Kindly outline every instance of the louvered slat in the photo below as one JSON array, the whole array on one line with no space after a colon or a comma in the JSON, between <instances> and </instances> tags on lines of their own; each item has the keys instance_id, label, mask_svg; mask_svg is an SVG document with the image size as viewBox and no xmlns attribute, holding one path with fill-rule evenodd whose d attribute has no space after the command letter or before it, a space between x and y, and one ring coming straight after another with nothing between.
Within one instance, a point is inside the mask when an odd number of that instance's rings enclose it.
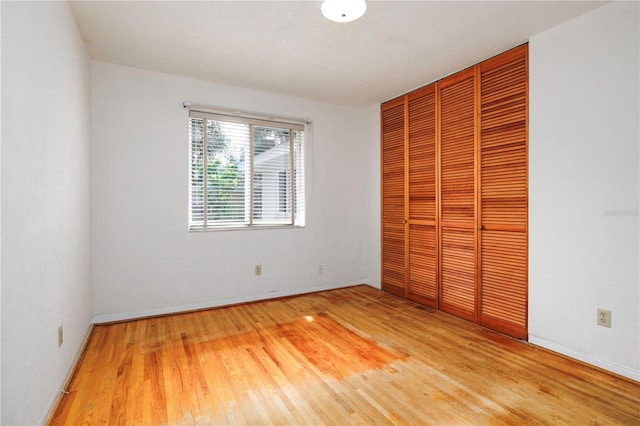
<instances>
[{"instance_id":1,"label":"louvered slat","mask_svg":"<svg viewBox=\"0 0 640 426\"><path fill-rule=\"evenodd\" d=\"M405 236L404 225L387 224L383 224L383 262L382 266L383 274L383 289L396 294L404 295L405 279Z\"/></svg>"},{"instance_id":2,"label":"louvered slat","mask_svg":"<svg viewBox=\"0 0 640 426\"><path fill-rule=\"evenodd\" d=\"M443 227L441 231L442 263L442 286L440 304L441 309L470 320L475 320L475 287L474 234L473 229L466 229Z\"/></svg>"},{"instance_id":3,"label":"louvered slat","mask_svg":"<svg viewBox=\"0 0 640 426\"><path fill-rule=\"evenodd\" d=\"M409 264L408 295L410 299L423 303L430 306L436 306L437 294L437 236L435 226L421 225L410 225L409 230Z\"/></svg>"},{"instance_id":4,"label":"louvered slat","mask_svg":"<svg viewBox=\"0 0 640 426\"><path fill-rule=\"evenodd\" d=\"M382 288L387 291L404 296L405 292L405 227L403 223L405 216L405 163L404 124L405 118L403 102L391 102L387 108L383 107L381 115L382 153Z\"/></svg>"},{"instance_id":5,"label":"louvered slat","mask_svg":"<svg viewBox=\"0 0 640 426\"><path fill-rule=\"evenodd\" d=\"M407 143L408 155L409 238L407 298L431 306L437 306L437 234L435 226L436 212L436 112L435 84L413 92L408 98L408 139ZM411 221L431 221L434 225L415 224Z\"/></svg>"},{"instance_id":6,"label":"louvered slat","mask_svg":"<svg viewBox=\"0 0 640 426\"><path fill-rule=\"evenodd\" d=\"M474 247L475 203L475 171L474 167L475 155L474 140L475 136L474 107L474 77L473 70L469 69L446 79L441 82L440 96L441 192L441 246L441 282L440 309L471 320L475 320L475 252Z\"/></svg>"},{"instance_id":7,"label":"louvered slat","mask_svg":"<svg viewBox=\"0 0 640 426\"><path fill-rule=\"evenodd\" d=\"M409 220L427 220L434 221L436 217L436 145L435 98L435 85L431 85L417 92L415 96L410 96L408 103L409 136L408 143L409 185Z\"/></svg>"},{"instance_id":8,"label":"louvered slat","mask_svg":"<svg viewBox=\"0 0 640 426\"><path fill-rule=\"evenodd\" d=\"M473 223L474 219L474 94L474 86L473 73L467 73L468 77L451 85L446 85L446 80L442 82L445 87L441 89L441 198L442 211L441 220L446 223L453 222Z\"/></svg>"},{"instance_id":9,"label":"louvered slat","mask_svg":"<svg viewBox=\"0 0 640 426\"><path fill-rule=\"evenodd\" d=\"M479 323L520 338L527 338L527 211L528 200L527 169L527 72L526 45L480 64L480 187L481 194L480 205L482 229L480 233L480 282Z\"/></svg>"},{"instance_id":10,"label":"louvered slat","mask_svg":"<svg viewBox=\"0 0 640 426\"><path fill-rule=\"evenodd\" d=\"M526 233L509 231L491 231L483 230L482 234L481 293L480 322L516 337L526 338L527 322L527 290L526 286L527 276Z\"/></svg>"}]
</instances>

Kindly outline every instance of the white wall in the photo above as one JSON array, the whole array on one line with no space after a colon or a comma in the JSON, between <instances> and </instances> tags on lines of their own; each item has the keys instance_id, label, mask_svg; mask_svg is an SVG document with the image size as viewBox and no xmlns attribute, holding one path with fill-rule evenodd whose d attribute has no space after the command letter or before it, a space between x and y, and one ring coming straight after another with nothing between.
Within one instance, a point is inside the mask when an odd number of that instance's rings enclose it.
<instances>
[{"instance_id":1,"label":"white wall","mask_svg":"<svg viewBox=\"0 0 640 426\"><path fill-rule=\"evenodd\" d=\"M93 299L95 319L101 321L222 304L362 283L367 279L365 255L370 213L370 171L369 150L378 147L375 108L357 109L255 91L98 62L92 62L92 106L93 128L92 148L93 266ZM313 120L313 140L307 151L307 181L306 228L296 229L233 231L188 233L188 154L187 111L181 107L184 100L233 108L307 118ZM262 277L254 276L254 264L262 264ZM324 265L324 274L318 274L319 264Z\"/></svg>"},{"instance_id":2,"label":"white wall","mask_svg":"<svg viewBox=\"0 0 640 426\"><path fill-rule=\"evenodd\" d=\"M367 248L366 252L367 280L368 284L377 288L381 288L381 179L381 148L380 144L381 138L380 132L381 128L380 117L380 105L375 105L369 112L373 123L369 129L372 133L372 137L377 143L368 150L366 159L369 170L369 175L366 189L367 197L367 203L368 221L366 233L366 244Z\"/></svg>"},{"instance_id":3,"label":"white wall","mask_svg":"<svg viewBox=\"0 0 640 426\"><path fill-rule=\"evenodd\" d=\"M91 323L90 252L90 113L90 61L67 2L2 2L2 214L2 424L33 424L44 420L58 395ZM64 344L58 349L57 330L59 325L64 325Z\"/></svg>"},{"instance_id":4,"label":"white wall","mask_svg":"<svg viewBox=\"0 0 640 426\"><path fill-rule=\"evenodd\" d=\"M530 225L529 331L532 342L640 380L639 213L639 51L639 3L621 2L605 6L532 38L530 42ZM596 308L612 310L612 328L604 328L596 325Z\"/></svg>"}]
</instances>

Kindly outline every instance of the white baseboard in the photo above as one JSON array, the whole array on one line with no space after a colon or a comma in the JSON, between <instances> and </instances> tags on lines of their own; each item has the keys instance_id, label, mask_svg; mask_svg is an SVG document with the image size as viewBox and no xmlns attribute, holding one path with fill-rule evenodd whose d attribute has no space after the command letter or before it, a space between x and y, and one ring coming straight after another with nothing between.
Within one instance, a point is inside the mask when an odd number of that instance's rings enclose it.
<instances>
[{"instance_id":1,"label":"white baseboard","mask_svg":"<svg viewBox=\"0 0 640 426\"><path fill-rule=\"evenodd\" d=\"M137 319L141 318L199 310L250 302L303 294L315 292L348 287L365 283L365 279L339 284L335 284L303 287L289 290L280 291L226 298L218 299L210 301L183 305L177 305L151 309L110 314L105 314L94 316L93 321L94 324L99 324Z\"/></svg>"},{"instance_id":2,"label":"white baseboard","mask_svg":"<svg viewBox=\"0 0 640 426\"><path fill-rule=\"evenodd\" d=\"M38 425L45 425L54 413L53 412L57 406L58 401L68 385L79 361L83 354L88 343L93 328L93 324L90 324L80 347L77 352L63 381L49 401L46 409L38 422Z\"/></svg>"},{"instance_id":3,"label":"white baseboard","mask_svg":"<svg viewBox=\"0 0 640 426\"><path fill-rule=\"evenodd\" d=\"M640 370L636 370L607 360L584 353L546 339L532 335L529 335L529 343L533 344L578 360L631 379L636 381L640 381Z\"/></svg>"}]
</instances>

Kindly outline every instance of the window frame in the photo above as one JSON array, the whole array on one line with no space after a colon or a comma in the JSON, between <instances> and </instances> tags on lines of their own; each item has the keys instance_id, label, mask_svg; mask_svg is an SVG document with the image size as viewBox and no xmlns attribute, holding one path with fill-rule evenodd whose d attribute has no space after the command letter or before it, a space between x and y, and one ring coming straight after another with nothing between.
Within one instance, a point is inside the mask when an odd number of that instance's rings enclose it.
<instances>
[{"instance_id":1,"label":"window frame","mask_svg":"<svg viewBox=\"0 0 640 426\"><path fill-rule=\"evenodd\" d=\"M246 113L216 109L212 111L201 108L193 109L189 108L188 121L189 164L188 215L188 227L190 232L203 232L227 230L301 228L305 226L305 207L306 203L305 186L305 140L310 122L296 119L257 115L253 113ZM208 162L207 158L208 146L210 142L207 130L206 120L247 125L249 130L249 151L244 154L248 157L249 179L245 179L243 186L249 212L245 211L245 221L239 222L216 223L207 221L209 215L207 203L208 198L207 167ZM289 140L288 166L285 170L290 181L288 222L278 222L276 218L269 218L273 221L260 219L260 223L256 223L254 207L256 194L254 192L255 176L263 172L256 172L254 152L256 141L254 127L262 127L288 130ZM194 165L192 153L194 142L192 138L192 119L203 119L202 147L203 151L202 192L202 222L194 220L194 204L192 194L194 186L193 178L194 174L193 169ZM274 197L276 214L280 215L280 183L278 178L276 192ZM294 131L300 132L294 138ZM184 103L185 108L189 107Z\"/></svg>"}]
</instances>

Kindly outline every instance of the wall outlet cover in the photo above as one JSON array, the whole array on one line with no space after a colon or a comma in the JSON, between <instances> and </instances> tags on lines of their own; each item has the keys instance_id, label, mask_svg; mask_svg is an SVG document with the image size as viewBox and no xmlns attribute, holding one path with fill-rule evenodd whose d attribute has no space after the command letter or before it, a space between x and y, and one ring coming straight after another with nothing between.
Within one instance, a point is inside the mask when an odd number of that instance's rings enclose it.
<instances>
[{"instance_id":1,"label":"wall outlet cover","mask_svg":"<svg viewBox=\"0 0 640 426\"><path fill-rule=\"evenodd\" d=\"M610 310L600 309L600 307L597 311L597 325L598 325L609 328L611 327L611 312Z\"/></svg>"},{"instance_id":2,"label":"wall outlet cover","mask_svg":"<svg viewBox=\"0 0 640 426\"><path fill-rule=\"evenodd\" d=\"M63 327L61 324L58 328L58 347L61 347L63 343Z\"/></svg>"}]
</instances>

